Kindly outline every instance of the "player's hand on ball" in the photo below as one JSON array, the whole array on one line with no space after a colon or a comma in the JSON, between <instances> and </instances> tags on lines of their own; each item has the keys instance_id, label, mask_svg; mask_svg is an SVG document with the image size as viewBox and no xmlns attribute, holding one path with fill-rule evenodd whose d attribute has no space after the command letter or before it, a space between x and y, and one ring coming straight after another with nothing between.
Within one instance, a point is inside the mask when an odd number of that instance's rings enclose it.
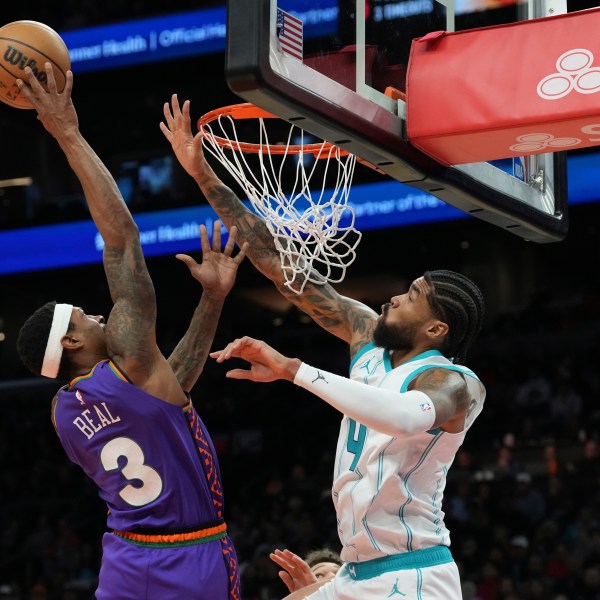
<instances>
[{"instance_id":1,"label":"player's hand on ball","mask_svg":"<svg viewBox=\"0 0 600 600\"><path fill-rule=\"evenodd\" d=\"M20 79L16 80L21 92L33 106L38 113L38 117L46 129L56 138L74 129L78 129L78 118L71 97L71 93L73 85L73 73L69 70L66 74L66 82L63 92L58 92L52 66L46 62L44 66L47 78L48 93L46 92L29 67L25 67L26 82Z\"/></svg>"}]
</instances>

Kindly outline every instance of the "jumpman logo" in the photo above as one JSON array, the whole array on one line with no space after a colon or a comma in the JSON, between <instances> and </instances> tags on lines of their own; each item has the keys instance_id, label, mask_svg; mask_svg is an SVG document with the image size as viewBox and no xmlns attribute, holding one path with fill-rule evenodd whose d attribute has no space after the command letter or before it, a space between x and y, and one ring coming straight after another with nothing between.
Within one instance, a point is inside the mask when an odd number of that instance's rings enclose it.
<instances>
[{"instance_id":1,"label":"jumpman logo","mask_svg":"<svg viewBox=\"0 0 600 600\"><path fill-rule=\"evenodd\" d=\"M328 383L328 382L322 374L317 369L317 377L310 383L314 383L319 380L323 380L327 385Z\"/></svg>"},{"instance_id":2,"label":"jumpman logo","mask_svg":"<svg viewBox=\"0 0 600 600\"><path fill-rule=\"evenodd\" d=\"M390 593L387 597L389 598L393 596L397 595L405 597L406 595L398 590L398 577Z\"/></svg>"},{"instance_id":3,"label":"jumpman logo","mask_svg":"<svg viewBox=\"0 0 600 600\"><path fill-rule=\"evenodd\" d=\"M373 357L372 356L369 360L360 367L361 369L365 369L367 373L367 377L374 374L379 365L383 363L383 361L382 360L378 360ZM376 361L374 365L370 364L374 361Z\"/></svg>"}]
</instances>

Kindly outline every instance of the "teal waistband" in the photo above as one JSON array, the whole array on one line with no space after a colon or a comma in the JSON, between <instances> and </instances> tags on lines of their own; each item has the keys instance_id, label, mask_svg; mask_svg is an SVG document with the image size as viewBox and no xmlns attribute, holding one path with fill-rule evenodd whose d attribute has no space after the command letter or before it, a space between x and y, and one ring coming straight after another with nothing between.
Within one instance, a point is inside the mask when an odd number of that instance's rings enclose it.
<instances>
[{"instance_id":1,"label":"teal waistband","mask_svg":"<svg viewBox=\"0 0 600 600\"><path fill-rule=\"evenodd\" d=\"M424 568L447 563L453 562L453 558L449 548L446 546L436 546L430 548L383 557L363 562L355 562L347 563L346 567L351 578L357 580L369 579L390 571Z\"/></svg>"}]
</instances>

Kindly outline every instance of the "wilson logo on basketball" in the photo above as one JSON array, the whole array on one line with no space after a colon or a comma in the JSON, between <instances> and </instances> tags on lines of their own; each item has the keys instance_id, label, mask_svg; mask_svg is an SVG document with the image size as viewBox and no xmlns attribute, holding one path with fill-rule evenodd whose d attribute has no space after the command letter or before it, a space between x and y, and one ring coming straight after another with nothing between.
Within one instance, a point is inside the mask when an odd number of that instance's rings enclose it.
<instances>
[{"instance_id":1,"label":"wilson logo on basketball","mask_svg":"<svg viewBox=\"0 0 600 600\"><path fill-rule=\"evenodd\" d=\"M28 66L31 68L36 78L42 83L47 83L47 77L45 71L38 68L36 60L28 57L19 50L9 44L6 48L3 58L6 62L15 66L22 71Z\"/></svg>"},{"instance_id":2,"label":"wilson logo on basketball","mask_svg":"<svg viewBox=\"0 0 600 600\"><path fill-rule=\"evenodd\" d=\"M600 67L591 66L594 61L594 54L587 49L577 48L563 53L556 62L557 72L544 77L538 84L537 92L540 97L547 100L555 100L567 96L572 90L582 94L592 94L600 91Z\"/></svg>"}]
</instances>

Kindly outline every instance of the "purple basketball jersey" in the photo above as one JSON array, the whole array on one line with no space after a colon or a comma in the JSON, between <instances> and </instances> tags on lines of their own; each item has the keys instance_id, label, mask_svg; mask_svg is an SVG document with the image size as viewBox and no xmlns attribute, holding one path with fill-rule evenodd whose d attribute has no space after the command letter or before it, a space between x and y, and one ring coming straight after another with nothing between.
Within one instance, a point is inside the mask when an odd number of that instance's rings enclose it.
<instances>
[{"instance_id":1,"label":"purple basketball jersey","mask_svg":"<svg viewBox=\"0 0 600 600\"><path fill-rule=\"evenodd\" d=\"M190 425L182 407L168 403L143 391L127 381L113 363L103 360L89 374L77 378L59 391L54 415L57 432L68 457L82 468L96 484L109 509L108 527L125 531L138 529L177 530L200 527L219 518L221 511L215 506ZM198 424L207 442L206 450L211 456L216 478L220 479L215 451L205 428L198 418Z\"/></svg>"}]
</instances>

